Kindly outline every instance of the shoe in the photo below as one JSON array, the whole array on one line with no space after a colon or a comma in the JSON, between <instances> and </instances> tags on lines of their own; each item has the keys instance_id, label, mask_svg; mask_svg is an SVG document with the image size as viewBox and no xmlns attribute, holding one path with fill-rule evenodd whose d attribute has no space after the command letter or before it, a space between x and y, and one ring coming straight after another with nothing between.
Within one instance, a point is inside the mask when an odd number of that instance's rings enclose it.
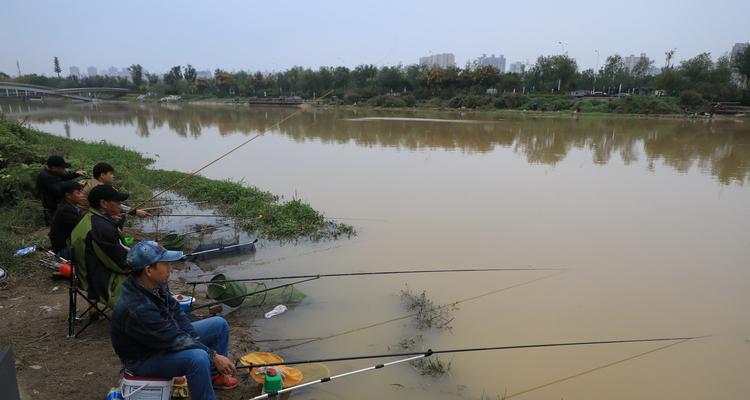
<instances>
[{"instance_id":1,"label":"shoe","mask_svg":"<svg viewBox=\"0 0 750 400\"><path fill-rule=\"evenodd\" d=\"M226 390L231 389L235 387L239 384L239 379L232 377L231 375L217 374L212 377L212 384L214 389L219 390Z\"/></svg>"}]
</instances>

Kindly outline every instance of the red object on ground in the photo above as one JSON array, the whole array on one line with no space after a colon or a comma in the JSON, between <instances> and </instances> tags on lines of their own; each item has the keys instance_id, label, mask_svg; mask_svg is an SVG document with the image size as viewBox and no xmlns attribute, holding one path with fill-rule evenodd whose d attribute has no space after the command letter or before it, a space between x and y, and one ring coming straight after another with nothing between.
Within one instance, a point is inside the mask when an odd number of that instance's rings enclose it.
<instances>
[{"instance_id":1,"label":"red object on ground","mask_svg":"<svg viewBox=\"0 0 750 400\"><path fill-rule=\"evenodd\" d=\"M73 269L69 264L65 263L60 263L60 267L58 271L57 272L61 275L67 277L71 277L73 270Z\"/></svg>"},{"instance_id":2,"label":"red object on ground","mask_svg":"<svg viewBox=\"0 0 750 400\"><path fill-rule=\"evenodd\" d=\"M226 390L231 389L235 387L239 384L239 379L233 377L229 375L217 374L212 377L212 385L214 389L219 390Z\"/></svg>"}]
</instances>

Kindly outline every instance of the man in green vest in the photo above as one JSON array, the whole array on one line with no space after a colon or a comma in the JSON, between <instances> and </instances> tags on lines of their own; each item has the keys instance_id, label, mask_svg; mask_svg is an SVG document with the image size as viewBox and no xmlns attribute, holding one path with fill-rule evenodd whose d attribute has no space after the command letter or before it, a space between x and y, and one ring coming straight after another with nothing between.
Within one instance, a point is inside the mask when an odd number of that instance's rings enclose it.
<instances>
[{"instance_id":1,"label":"man in green vest","mask_svg":"<svg viewBox=\"0 0 750 400\"><path fill-rule=\"evenodd\" d=\"M123 242L123 236L119 227L124 216L120 211L121 202L128 198L129 194L119 192L110 185L98 185L89 193L88 198L91 209L82 219L72 232L71 239L76 270L82 288L88 292L89 298L111 306L116 302L121 284L130 272L126 262L126 257L129 249Z\"/></svg>"}]
</instances>

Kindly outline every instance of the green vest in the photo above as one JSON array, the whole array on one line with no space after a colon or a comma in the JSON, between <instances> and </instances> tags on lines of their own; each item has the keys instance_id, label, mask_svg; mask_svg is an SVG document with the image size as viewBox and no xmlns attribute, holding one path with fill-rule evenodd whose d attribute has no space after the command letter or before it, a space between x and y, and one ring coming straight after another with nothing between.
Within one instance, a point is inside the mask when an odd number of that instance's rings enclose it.
<instances>
[{"instance_id":1,"label":"green vest","mask_svg":"<svg viewBox=\"0 0 750 400\"><path fill-rule=\"evenodd\" d=\"M78 280L78 285L84 290L88 291L88 275L86 257L88 236L92 228L91 217L95 214L102 216L98 211L91 209L84 216L71 233L71 245L73 249L73 254L75 262L75 269ZM121 284L130 272L130 269L123 269L106 254L95 241L91 241L92 249L97 259L101 262L104 267L110 271L110 275L107 284L108 300L101 298L96 300L113 307L119 294ZM123 235L120 229L118 229L118 234L122 240Z\"/></svg>"}]
</instances>

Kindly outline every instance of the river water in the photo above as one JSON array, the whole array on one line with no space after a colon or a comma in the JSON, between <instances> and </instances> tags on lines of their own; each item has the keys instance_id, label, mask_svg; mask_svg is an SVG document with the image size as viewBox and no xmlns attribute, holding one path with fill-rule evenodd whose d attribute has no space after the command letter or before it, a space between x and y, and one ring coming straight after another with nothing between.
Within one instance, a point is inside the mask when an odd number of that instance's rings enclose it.
<instances>
[{"instance_id":1,"label":"river water","mask_svg":"<svg viewBox=\"0 0 750 400\"><path fill-rule=\"evenodd\" d=\"M357 238L320 243L283 244L265 243L254 257L216 270L239 276L429 268L560 267L566 270L417 275L322 279L299 286L309 295L303 303L274 318L256 320L252 329L264 351L279 351L287 360L402 351L398 343L412 338L419 350L537 343L678 336L715 335L666 347L672 342L513 350L440 356L452 365L447 375L433 379L404 364L323 384L294 397L314 399L514 398L529 399L742 399L750 393L750 187L750 124L742 121L662 120L493 116L464 113L329 111L308 111L296 116L205 171L205 177L239 180L288 198L299 197L330 217L344 218L359 230ZM4 104L1 111L54 134L88 140L107 140L154 156L158 168L190 171L270 126L294 110L123 104L73 105ZM462 301L451 314L450 329L419 329L402 304L401 291L425 292L436 305ZM361 368L377 361L327 363L333 374Z\"/></svg>"}]
</instances>

